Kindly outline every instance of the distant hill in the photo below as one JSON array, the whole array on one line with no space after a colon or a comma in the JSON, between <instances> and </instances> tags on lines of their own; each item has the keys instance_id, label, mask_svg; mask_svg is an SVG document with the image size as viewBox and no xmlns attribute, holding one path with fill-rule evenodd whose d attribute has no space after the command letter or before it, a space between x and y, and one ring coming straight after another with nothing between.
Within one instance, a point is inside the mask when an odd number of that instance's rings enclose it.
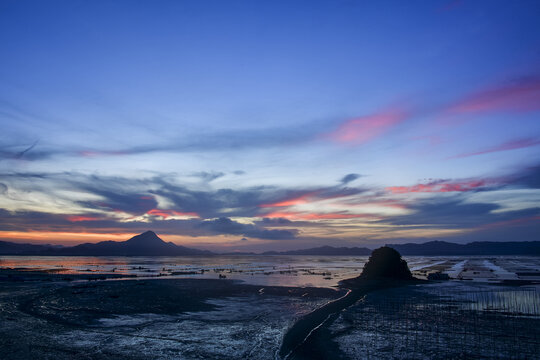
<instances>
[{"instance_id":1,"label":"distant hill","mask_svg":"<svg viewBox=\"0 0 540 360\"><path fill-rule=\"evenodd\" d=\"M420 244L415 243L399 244L388 244L387 246L391 247L398 251L401 255L420 255L429 256L444 255L448 256L457 255L523 255L540 256L540 241L508 242L474 242L466 244L458 244L441 241L431 241Z\"/></svg>"},{"instance_id":2,"label":"distant hill","mask_svg":"<svg viewBox=\"0 0 540 360\"><path fill-rule=\"evenodd\" d=\"M45 245L23 244L10 242L0 241L0 255L41 255L49 251L53 251L55 248L51 246Z\"/></svg>"},{"instance_id":3,"label":"distant hill","mask_svg":"<svg viewBox=\"0 0 540 360\"><path fill-rule=\"evenodd\" d=\"M343 255L358 256L365 256L371 254L372 250L367 248L351 247L339 247L324 246L320 247L298 250L280 252L272 251L263 253L262 255L320 255L339 256Z\"/></svg>"},{"instance_id":4,"label":"distant hill","mask_svg":"<svg viewBox=\"0 0 540 360\"><path fill-rule=\"evenodd\" d=\"M165 242L152 231L147 231L128 240L119 242L113 241L106 241L95 243L86 243L71 247L56 248L47 246L26 244L20 244L5 242L0 242L0 254L7 255L49 255L80 256L169 256L192 255L213 255L208 251L195 249L176 245L171 242Z\"/></svg>"},{"instance_id":5,"label":"distant hill","mask_svg":"<svg viewBox=\"0 0 540 360\"><path fill-rule=\"evenodd\" d=\"M540 256L540 241L524 242L473 242L465 245L452 243L441 241L431 241L424 243L390 244L386 245L393 248L403 255L447 256L458 255L523 255ZM249 252L226 253L221 255L290 255L341 256L367 256L371 254L372 250L364 247L341 247L324 246L320 247L289 251L270 251L260 254Z\"/></svg>"},{"instance_id":6,"label":"distant hill","mask_svg":"<svg viewBox=\"0 0 540 360\"><path fill-rule=\"evenodd\" d=\"M261 255L260 253L250 252L242 252L238 251L240 252L233 252L219 253L218 255L230 256L241 255L250 255L248 256L255 255Z\"/></svg>"},{"instance_id":7,"label":"distant hill","mask_svg":"<svg viewBox=\"0 0 540 360\"><path fill-rule=\"evenodd\" d=\"M62 247L46 245L23 244L0 241L0 255L26 255L75 256L180 256L203 255L301 255L324 256L369 256L373 250L363 247L336 247L328 246L288 251L270 251L259 254L251 252L233 252L218 254L207 251L180 246L173 243L164 241L151 231L147 231L126 241L105 241L97 243L86 243L71 247ZM540 256L540 241L516 242L474 242L466 244L458 244L441 241L431 241L426 243L386 244L396 250L402 255L408 256L412 255L427 256L479 255L523 255Z\"/></svg>"}]
</instances>

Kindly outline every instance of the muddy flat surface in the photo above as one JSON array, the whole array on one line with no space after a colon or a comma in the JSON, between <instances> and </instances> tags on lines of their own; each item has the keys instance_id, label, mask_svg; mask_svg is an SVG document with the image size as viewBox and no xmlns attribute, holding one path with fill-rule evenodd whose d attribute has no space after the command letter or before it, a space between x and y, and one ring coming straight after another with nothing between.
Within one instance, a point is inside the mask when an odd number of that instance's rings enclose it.
<instances>
[{"instance_id":1,"label":"muddy flat surface","mask_svg":"<svg viewBox=\"0 0 540 360\"><path fill-rule=\"evenodd\" d=\"M377 287L365 292L309 287L259 286L226 279L178 279L162 278L117 280L117 274L66 274L55 272L3 268L0 272L0 351L3 359L278 359L281 351L289 354L288 359L357 359L362 358L385 359L532 359L540 352L540 289L539 285L511 286L500 283L461 281L431 282L419 281L411 285L386 288ZM298 333L307 335L293 341L288 352L283 350L284 341L292 330L306 322L310 325ZM480 272L479 267L490 265L483 262L469 265L460 271Z\"/></svg>"},{"instance_id":2,"label":"muddy flat surface","mask_svg":"<svg viewBox=\"0 0 540 360\"><path fill-rule=\"evenodd\" d=\"M247 285L228 280L176 279L89 281L75 278L70 281L63 281L45 274L20 274L14 277L13 272L9 281L6 275L0 283L0 347L3 359L123 359L214 359L231 358L274 359L285 330L297 319L329 301L343 295L343 291L324 288L302 288Z\"/></svg>"},{"instance_id":3,"label":"muddy flat surface","mask_svg":"<svg viewBox=\"0 0 540 360\"><path fill-rule=\"evenodd\" d=\"M511 287L481 283L459 282L451 281L388 289L369 293L360 301L341 312L335 320L320 330L314 341L325 344L326 349L332 349L346 359L366 358L371 359L538 359L540 352L540 294L537 286Z\"/></svg>"}]
</instances>

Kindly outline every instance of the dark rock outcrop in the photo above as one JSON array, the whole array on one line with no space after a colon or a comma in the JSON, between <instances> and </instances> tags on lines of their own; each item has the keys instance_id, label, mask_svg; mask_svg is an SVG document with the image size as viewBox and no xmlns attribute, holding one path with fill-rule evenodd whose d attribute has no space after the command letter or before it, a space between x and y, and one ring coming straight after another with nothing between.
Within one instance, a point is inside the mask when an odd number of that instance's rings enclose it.
<instances>
[{"instance_id":1,"label":"dark rock outcrop","mask_svg":"<svg viewBox=\"0 0 540 360\"><path fill-rule=\"evenodd\" d=\"M414 279L409 269L406 261L402 259L400 253L394 249L386 246L384 246L373 251L360 276L361 279L369 279L384 278L406 280Z\"/></svg>"}]
</instances>

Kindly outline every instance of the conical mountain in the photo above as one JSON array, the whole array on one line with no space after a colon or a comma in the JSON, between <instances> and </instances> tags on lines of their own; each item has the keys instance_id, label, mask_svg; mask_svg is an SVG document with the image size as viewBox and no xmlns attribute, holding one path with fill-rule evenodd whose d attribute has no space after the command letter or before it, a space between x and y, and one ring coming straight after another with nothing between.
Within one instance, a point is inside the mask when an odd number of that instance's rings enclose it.
<instances>
[{"instance_id":1,"label":"conical mountain","mask_svg":"<svg viewBox=\"0 0 540 360\"><path fill-rule=\"evenodd\" d=\"M68 248L64 248L56 251L62 255L97 256L171 256L194 255L211 255L212 253L208 251L200 250L176 245L170 242L165 242L152 231L148 231L135 236L128 240L120 242L110 241L105 241L97 243L87 243Z\"/></svg>"},{"instance_id":2,"label":"conical mountain","mask_svg":"<svg viewBox=\"0 0 540 360\"><path fill-rule=\"evenodd\" d=\"M160 238L152 231L147 231L138 235L137 235L126 241L126 245L149 246L158 246L169 245Z\"/></svg>"}]
</instances>

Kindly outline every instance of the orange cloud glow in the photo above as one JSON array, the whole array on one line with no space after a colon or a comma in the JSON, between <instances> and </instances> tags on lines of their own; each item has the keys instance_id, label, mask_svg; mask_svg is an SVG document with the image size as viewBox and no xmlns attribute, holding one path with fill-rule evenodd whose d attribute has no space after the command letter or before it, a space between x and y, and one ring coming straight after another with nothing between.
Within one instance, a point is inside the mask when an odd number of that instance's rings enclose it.
<instances>
[{"instance_id":1,"label":"orange cloud glow","mask_svg":"<svg viewBox=\"0 0 540 360\"><path fill-rule=\"evenodd\" d=\"M66 219L71 222L92 221L102 220L100 218L91 216L80 216L74 215L72 216L67 216Z\"/></svg>"},{"instance_id":2,"label":"orange cloud glow","mask_svg":"<svg viewBox=\"0 0 540 360\"><path fill-rule=\"evenodd\" d=\"M138 234L136 233L100 233L78 232L67 232L45 231L30 231L26 232L18 231L0 231L0 240L22 242L61 244L76 244L84 242L95 242L111 240L118 241L124 241Z\"/></svg>"}]
</instances>

